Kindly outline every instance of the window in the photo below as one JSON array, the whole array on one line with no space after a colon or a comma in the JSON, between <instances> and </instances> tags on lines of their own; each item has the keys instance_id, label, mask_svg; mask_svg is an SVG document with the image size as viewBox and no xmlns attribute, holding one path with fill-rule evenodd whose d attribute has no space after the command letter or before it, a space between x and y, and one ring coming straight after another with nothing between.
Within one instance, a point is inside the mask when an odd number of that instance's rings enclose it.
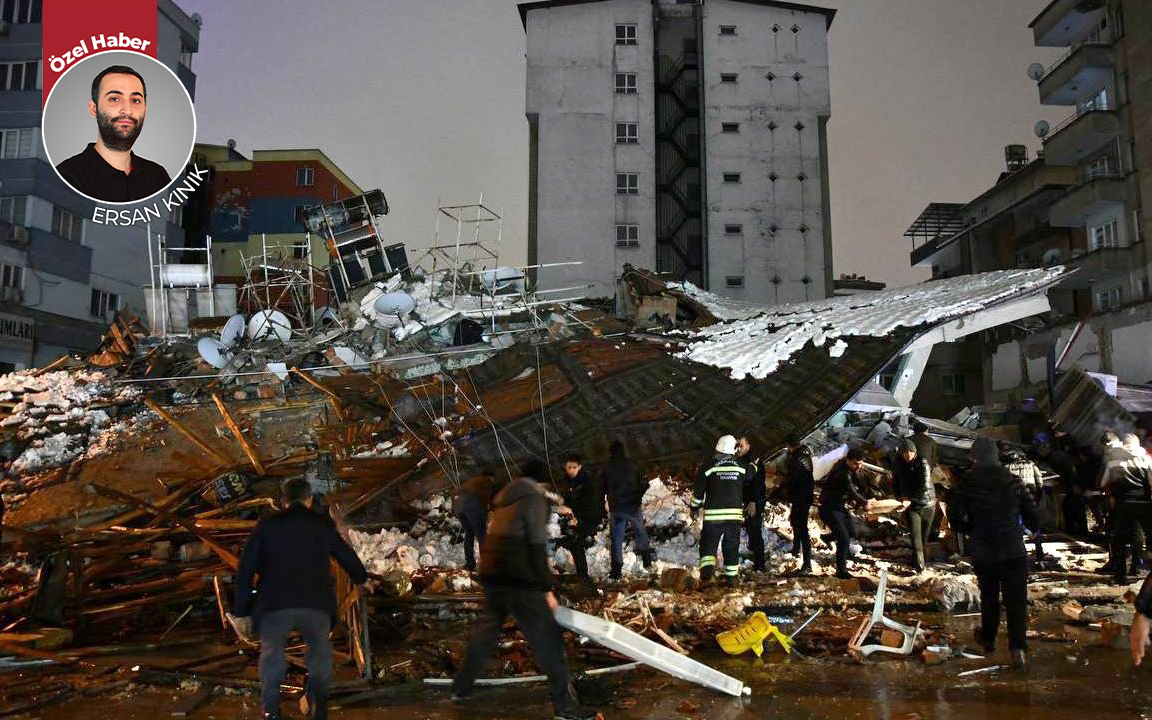
<instances>
[{"instance_id":1,"label":"window","mask_svg":"<svg viewBox=\"0 0 1152 720\"><path fill-rule=\"evenodd\" d=\"M639 247L639 241L638 237L639 231L639 226L635 224L616 224L616 247L620 248L625 247Z\"/></svg>"},{"instance_id":2,"label":"window","mask_svg":"<svg viewBox=\"0 0 1152 720\"><path fill-rule=\"evenodd\" d=\"M42 19L42 0L0 0L0 20L15 24L28 23L40 23Z\"/></svg>"},{"instance_id":3,"label":"window","mask_svg":"<svg viewBox=\"0 0 1152 720\"><path fill-rule=\"evenodd\" d=\"M725 280L726 282L726 287L731 288L744 288L744 276L726 276Z\"/></svg>"},{"instance_id":4,"label":"window","mask_svg":"<svg viewBox=\"0 0 1152 720\"><path fill-rule=\"evenodd\" d=\"M724 231L726 235L738 235L742 234L743 230L742 224L724 224Z\"/></svg>"},{"instance_id":5,"label":"window","mask_svg":"<svg viewBox=\"0 0 1152 720\"><path fill-rule=\"evenodd\" d=\"M30 158L34 157L33 142L34 128L29 128L0 130L0 159L11 159Z\"/></svg>"},{"instance_id":6,"label":"window","mask_svg":"<svg viewBox=\"0 0 1152 720\"><path fill-rule=\"evenodd\" d=\"M332 187L332 200L336 202L339 198L339 184L334 183Z\"/></svg>"},{"instance_id":7,"label":"window","mask_svg":"<svg viewBox=\"0 0 1152 720\"><path fill-rule=\"evenodd\" d=\"M24 267L5 263L0 265L0 284L2 287L9 288L23 289L24 275Z\"/></svg>"},{"instance_id":8,"label":"window","mask_svg":"<svg viewBox=\"0 0 1152 720\"><path fill-rule=\"evenodd\" d=\"M81 242L82 229L82 218L70 212L59 207L54 207L52 219L52 234L62 238L77 242Z\"/></svg>"},{"instance_id":9,"label":"window","mask_svg":"<svg viewBox=\"0 0 1152 720\"><path fill-rule=\"evenodd\" d=\"M962 374L951 374L942 374L942 387L944 395L962 395L966 394L966 377Z\"/></svg>"},{"instance_id":10,"label":"window","mask_svg":"<svg viewBox=\"0 0 1152 720\"><path fill-rule=\"evenodd\" d=\"M301 167L297 169L297 174L296 183L298 187L310 187L314 185L314 169L310 167Z\"/></svg>"},{"instance_id":11,"label":"window","mask_svg":"<svg viewBox=\"0 0 1152 720\"><path fill-rule=\"evenodd\" d=\"M615 73L615 92L619 94L637 94L637 77L635 73Z\"/></svg>"},{"instance_id":12,"label":"window","mask_svg":"<svg viewBox=\"0 0 1152 720\"><path fill-rule=\"evenodd\" d=\"M27 201L27 196L7 196L5 197L0 197L0 221L6 222L15 225L25 225L25 216Z\"/></svg>"},{"instance_id":13,"label":"window","mask_svg":"<svg viewBox=\"0 0 1152 720\"><path fill-rule=\"evenodd\" d=\"M1084 112L1095 110L1105 110L1109 109L1107 88L1103 88L1099 93L1083 103L1082 110Z\"/></svg>"},{"instance_id":14,"label":"window","mask_svg":"<svg viewBox=\"0 0 1152 720\"><path fill-rule=\"evenodd\" d=\"M304 216L307 206L302 204L295 204L292 210L292 220L297 223L303 224L304 220Z\"/></svg>"},{"instance_id":15,"label":"window","mask_svg":"<svg viewBox=\"0 0 1152 720\"><path fill-rule=\"evenodd\" d=\"M616 123L615 128L617 144L635 144L639 142L638 137L638 123Z\"/></svg>"},{"instance_id":16,"label":"window","mask_svg":"<svg viewBox=\"0 0 1152 720\"><path fill-rule=\"evenodd\" d=\"M889 373L881 373L878 377L878 383L887 390L891 391L895 384L896 377L895 373Z\"/></svg>"},{"instance_id":17,"label":"window","mask_svg":"<svg viewBox=\"0 0 1152 720\"><path fill-rule=\"evenodd\" d=\"M616 194L634 195L638 193L638 173L616 173Z\"/></svg>"},{"instance_id":18,"label":"window","mask_svg":"<svg viewBox=\"0 0 1152 720\"><path fill-rule=\"evenodd\" d=\"M1109 156L1103 156L1090 161L1085 167L1084 173L1086 180L1104 176L1110 174L1113 164Z\"/></svg>"},{"instance_id":19,"label":"window","mask_svg":"<svg viewBox=\"0 0 1152 720\"><path fill-rule=\"evenodd\" d=\"M615 45L637 45L637 26L634 24L615 24Z\"/></svg>"},{"instance_id":20,"label":"window","mask_svg":"<svg viewBox=\"0 0 1152 720\"><path fill-rule=\"evenodd\" d=\"M719 28L720 35L727 36L735 36L737 33L737 27L734 25L721 25Z\"/></svg>"},{"instance_id":21,"label":"window","mask_svg":"<svg viewBox=\"0 0 1152 720\"><path fill-rule=\"evenodd\" d=\"M1098 312L1104 312L1119 308L1121 304L1121 291L1119 287L1096 292L1094 298L1094 309Z\"/></svg>"},{"instance_id":22,"label":"window","mask_svg":"<svg viewBox=\"0 0 1152 720\"><path fill-rule=\"evenodd\" d=\"M92 288L90 302L90 315L93 317L107 319L109 314L114 313L119 309L119 297L117 294L104 291L96 288Z\"/></svg>"},{"instance_id":23,"label":"window","mask_svg":"<svg viewBox=\"0 0 1152 720\"><path fill-rule=\"evenodd\" d=\"M723 183L741 183L741 173L735 173L729 172L727 173L723 173Z\"/></svg>"},{"instance_id":24,"label":"window","mask_svg":"<svg viewBox=\"0 0 1152 720\"><path fill-rule=\"evenodd\" d=\"M37 90L38 61L17 61L13 62L0 63L0 90Z\"/></svg>"},{"instance_id":25,"label":"window","mask_svg":"<svg viewBox=\"0 0 1152 720\"><path fill-rule=\"evenodd\" d=\"M738 133L740 129L740 124L735 122L727 122L721 124L721 129L723 133Z\"/></svg>"},{"instance_id":26,"label":"window","mask_svg":"<svg viewBox=\"0 0 1152 720\"><path fill-rule=\"evenodd\" d=\"M1089 241L1089 252L1104 248L1114 248L1119 247L1117 221L1114 219L1103 224L1091 227Z\"/></svg>"},{"instance_id":27,"label":"window","mask_svg":"<svg viewBox=\"0 0 1152 720\"><path fill-rule=\"evenodd\" d=\"M733 83L737 82L738 73L721 73L720 78L722 83Z\"/></svg>"},{"instance_id":28,"label":"window","mask_svg":"<svg viewBox=\"0 0 1152 720\"><path fill-rule=\"evenodd\" d=\"M187 69L191 70L192 58L194 51L190 45L185 40L181 39L180 50L178 60L179 64Z\"/></svg>"}]
</instances>

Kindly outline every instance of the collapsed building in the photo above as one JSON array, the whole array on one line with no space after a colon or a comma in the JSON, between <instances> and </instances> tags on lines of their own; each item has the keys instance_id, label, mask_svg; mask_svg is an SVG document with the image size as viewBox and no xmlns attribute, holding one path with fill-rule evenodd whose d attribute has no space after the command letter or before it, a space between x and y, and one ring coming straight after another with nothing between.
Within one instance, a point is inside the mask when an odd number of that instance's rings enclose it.
<instances>
[{"instance_id":1,"label":"collapsed building","mask_svg":"<svg viewBox=\"0 0 1152 720\"><path fill-rule=\"evenodd\" d=\"M577 297L556 299L531 291L525 270L499 265L495 253L461 260L459 234L410 265L403 246L385 246L377 222L388 206L377 192L310 211L305 222L324 237L332 258L327 270L262 258L251 266L248 314L200 314L183 334L156 334L135 317L118 316L97 353L0 378L5 548L17 553L0 576L0 615L5 623L65 626L74 644L95 643L174 626L194 608L200 617L225 616L238 553L260 514L270 509L280 479L302 475L351 519L354 543L371 572L374 605L403 597L476 592L463 566L459 527L450 512L451 493L460 480L483 465L511 475L528 458L555 462L566 452L579 451L592 466L605 460L611 441L621 439L650 483L643 509L658 541L656 570L677 592L688 588L696 551L685 482L722 434L743 433L770 459L792 432L810 438L820 477L851 443L880 444L907 424L907 402L934 344L1047 311L1045 291L1065 275L1063 268L993 272L869 294L765 308L718 298L687 283L670 283L643 269L624 267L614 307ZM373 678L368 599L345 585L340 594L344 639L362 676ZM684 600L673 604L680 622L730 623L754 602L741 593L705 608ZM974 431L933 420L947 462L963 464ZM785 509L772 505L767 526L770 554L779 558L790 537ZM812 591L793 584L766 602L799 608L816 602ZM881 370L898 358L901 371L890 395L873 382ZM607 542L602 536L588 558L594 575L607 575ZM941 581L935 588L950 606L972 588ZM318 309L313 284L322 282L333 304ZM567 551L557 546L553 560L560 571L571 568ZM1091 555L1093 548L1068 545L1068 558ZM635 577L644 571L630 553L624 570ZM167 278L154 284L158 292L177 288ZM151 306L162 315L170 303L164 298Z\"/></svg>"}]
</instances>

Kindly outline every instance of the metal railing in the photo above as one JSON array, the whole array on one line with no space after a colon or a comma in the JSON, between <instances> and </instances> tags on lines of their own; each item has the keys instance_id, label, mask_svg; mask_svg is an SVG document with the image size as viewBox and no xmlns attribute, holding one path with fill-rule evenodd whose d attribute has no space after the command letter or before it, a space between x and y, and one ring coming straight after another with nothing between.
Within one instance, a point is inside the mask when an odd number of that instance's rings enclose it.
<instances>
[{"instance_id":1,"label":"metal railing","mask_svg":"<svg viewBox=\"0 0 1152 720\"><path fill-rule=\"evenodd\" d=\"M1107 47L1113 45L1113 40L1110 34L1108 35L1083 41L1069 47L1067 51L1060 56L1047 67L1038 82L1042 82L1048 78L1053 72L1079 50L1088 46Z\"/></svg>"},{"instance_id":2,"label":"metal railing","mask_svg":"<svg viewBox=\"0 0 1152 720\"><path fill-rule=\"evenodd\" d=\"M1078 108L1077 111L1070 115L1050 129L1044 140L1046 142L1081 117L1093 112L1113 112L1118 109L1112 104L1110 104L1087 108Z\"/></svg>"}]
</instances>

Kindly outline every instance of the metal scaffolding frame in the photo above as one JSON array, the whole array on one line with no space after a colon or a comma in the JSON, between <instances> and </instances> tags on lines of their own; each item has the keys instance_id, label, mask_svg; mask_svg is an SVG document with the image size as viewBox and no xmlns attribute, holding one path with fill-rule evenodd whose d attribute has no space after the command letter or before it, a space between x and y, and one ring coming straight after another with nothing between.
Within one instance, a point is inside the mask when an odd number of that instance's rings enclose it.
<instances>
[{"instance_id":1,"label":"metal scaffolding frame","mask_svg":"<svg viewBox=\"0 0 1152 720\"><path fill-rule=\"evenodd\" d=\"M246 283L239 290L239 305L249 316L262 310L276 310L288 316L294 330L303 330L313 327L317 322L316 303L316 289L325 273L312 265L311 234L307 232L302 242L268 244L266 234L261 234L261 253L254 255L239 254Z\"/></svg>"}]
</instances>

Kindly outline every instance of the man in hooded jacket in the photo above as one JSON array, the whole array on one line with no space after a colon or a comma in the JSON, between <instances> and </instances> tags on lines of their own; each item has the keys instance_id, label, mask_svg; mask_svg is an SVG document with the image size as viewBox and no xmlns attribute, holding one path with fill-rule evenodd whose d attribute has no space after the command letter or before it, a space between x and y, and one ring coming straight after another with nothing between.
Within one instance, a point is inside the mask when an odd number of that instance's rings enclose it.
<instances>
[{"instance_id":1,"label":"man in hooded jacket","mask_svg":"<svg viewBox=\"0 0 1152 720\"><path fill-rule=\"evenodd\" d=\"M497 493L493 500L494 509L481 555L479 577L485 593L485 612L467 650L464 661L453 682L454 697L460 701L470 695L475 681L494 654L505 621L510 614L530 645L536 665L547 675L556 720L592 720L596 715L580 707L570 682L561 629L553 614L558 605L552 591L554 580L547 558L549 503L539 482L548 473L540 461L530 461L521 468L521 476L511 481Z\"/></svg>"},{"instance_id":2,"label":"man in hooded jacket","mask_svg":"<svg viewBox=\"0 0 1152 720\"><path fill-rule=\"evenodd\" d=\"M981 625L975 632L976 641L988 653L993 652L1000 619L1001 598L1006 609L1010 652L1016 667L1023 668L1026 664L1027 639L1027 590L1028 558L1020 522L1035 532L1039 530L1039 519L1031 493L1018 478L1001 464L996 441L978 437L972 448L973 469L959 486L952 502L954 524L960 530L969 533L969 546L981 594Z\"/></svg>"},{"instance_id":3,"label":"man in hooded jacket","mask_svg":"<svg viewBox=\"0 0 1152 720\"><path fill-rule=\"evenodd\" d=\"M563 495L565 505L572 511L576 526L564 542L572 555L577 575L584 580L589 579L586 550L590 542L595 536L604 517L605 497L604 487L597 478L592 477L584 466L582 456L571 452L565 459L565 478L567 482Z\"/></svg>"},{"instance_id":4,"label":"man in hooded jacket","mask_svg":"<svg viewBox=\"0 0 1152 720\"><path fill-rule=\"evenodd\" d=\"M1137 528L1142 528L1146 539L1152 531L1152 462L1136 441L1115 449L1109 459L1105 472L1104 484L1114 502L1113 518L1114 528L1112 553L1114 576L1118 584L1128 585L1128 565L1125 561L1125 551L1132 544ZM1133 549L1133 570L1138 569L1139 553Z\"/></svg>"},{"instance_id":5,"label":"man in hooded jacket","mask_svg":"<svg viewBox=\"0 0 1152 720\"><path fill-rule=\"evenodd\" d=\"M903 514L910 528L913 551L913 564L916 571L921 573L925 568L925 548L929 541L936 508L936 500L931 468L926 459L920 456L914 440L904 439L894 461L893 481L896 499L909 503Z\"/></svg>"},{"instance_id":6,"label":"man in hooded jacket","mask_svg":"<svg viewBox=\"0 0 1152 720\"><path fill-rule=\"evenodd\" d=\"M634 534L634 549L641 557L645 568L650 567L655 557L646 532L642 511L642 500L646 486L642 484L634 465L627 457L623 443L618 439L610 444L608 461L603 472L603 481L606 491L610 516L611 559L610 578L617 579L621 578L623 563L623 547L628 526L632 527Z\"/></svg>"}]
</instances>

